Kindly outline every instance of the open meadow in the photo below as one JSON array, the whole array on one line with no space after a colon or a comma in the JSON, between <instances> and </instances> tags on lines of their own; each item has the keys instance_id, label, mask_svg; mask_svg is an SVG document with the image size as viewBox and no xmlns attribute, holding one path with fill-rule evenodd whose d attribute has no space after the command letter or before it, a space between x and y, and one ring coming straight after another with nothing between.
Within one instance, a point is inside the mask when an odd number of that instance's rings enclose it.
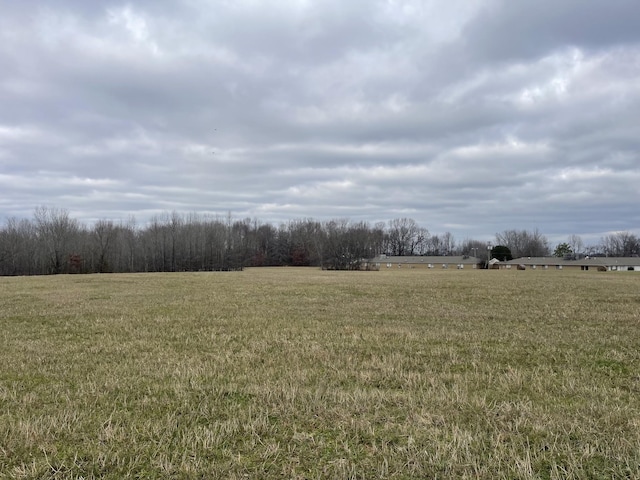
<instances>
[{"instance_id":1,"label":"open meadow","mask_svg":"<svg viewBox=\"0 0 640 480\"><path fill-rule=\"evenodd\" d=\"M484 479L573 478L640 478L640 273L545 271L382 270L378 272L333 272L310 268L259 268L227 273L122 274L0 278L0 478L363 478L480 478Z\"/></svg>"}]
</instances>

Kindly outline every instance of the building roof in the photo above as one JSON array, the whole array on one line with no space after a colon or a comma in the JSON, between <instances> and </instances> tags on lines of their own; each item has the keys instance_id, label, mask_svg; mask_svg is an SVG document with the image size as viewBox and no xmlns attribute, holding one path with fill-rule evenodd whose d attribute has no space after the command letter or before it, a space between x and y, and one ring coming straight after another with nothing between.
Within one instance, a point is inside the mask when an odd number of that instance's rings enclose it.
<instances>
[{"instance_id":1,"label":"building roof","mask_svg":"<svg viewBox=\"0 0 640 480\"><path fill-rule=\"evenodd\" d=\"M454 264L456 265L460 264L469 265L478 264L482 262L483 260L473 256L421 256L390 256L382 255L376 257L371 260L372 263L378 263L385 264L385 263L413 265L422 264L426 265L431 264L437 265L446 264L450 265Z\"/></svg>"},{"instance_id":2,"label":"building roof","mask_svg":"<svg viewBox=\"0 0 640 480\"><path fill-rule=\"evenodd\" d=\"M551 266L561 266L574 267L591 266L596 267L600 266L609 267L640 267L640 257L586 257L574 260L557 257L521 257L509 261L501 262L499 264L508 265L513 265L542 266L546 265ZM441 264L454 265L470 265L483 263L487 259L471 256L399 256L394 256L380 255L370 260L371 263L378 263L383 264L390 263L395 265L399 264L414 265L422 264L443 265Z\"/></svg>"},{"instance_id":3,"label":"building roof","mask_svg":"<svg viewBox=\"0 0 640 480\"><path fill-rule=\"evenodd\" d=\"M635 266L640 266L640 257L586 257L574 260L557 257L522 257L504 262L507 265L531 265L568 266L600 266L611 267L618 266L622 267Z\"/></svg>"}]
</instances>

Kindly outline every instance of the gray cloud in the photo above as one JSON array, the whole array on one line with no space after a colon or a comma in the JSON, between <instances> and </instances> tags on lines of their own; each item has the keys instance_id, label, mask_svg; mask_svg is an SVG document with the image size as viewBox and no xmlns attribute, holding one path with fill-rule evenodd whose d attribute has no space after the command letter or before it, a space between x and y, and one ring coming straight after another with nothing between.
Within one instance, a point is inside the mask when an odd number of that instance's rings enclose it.
<instances>
[{"instance_id":1,"label":"gray cloud","mask_svg":"<svg viewBox=\"0 0 640 480\"><path fill-rule=\"evenodd\" d=\"M536 58L555 50L567 46L597 51L624 44L638 44L638 38L636 18L640 15L640 5L632 0L616 0L609 2L602 2L598 0L568 0L560 2L539 2L528 0L517 2L512 2L505 0L498 0L491 2L486 2L486 6L464 32L464 43L473 55L480 56L483 60L518 61L524 58Z\"/></svg>"},{"instance_id":2,"label":"gray cloud","mask_svg":"<svg viewBox=\"0 0 640 480\"><path fill-rule=\"evenodd\" d=\"M0 217L30 216L37 205L63 207L83 221L134 216L141 222L164 210L226 214L277 222L300 217L329 218L343 217L374 222L408 215L434 233L450 230L460 240L466 237L486 239L507 228L536 228L558 241L573 232L591 239L615 230L640 231L639 190L640 35L633 23L640 9L632 0L576 2L448 2L406 0L303 2L84 2L65 0L52 9L31 0L4 7L0 29Z\"/></svg>"}]
</instances>

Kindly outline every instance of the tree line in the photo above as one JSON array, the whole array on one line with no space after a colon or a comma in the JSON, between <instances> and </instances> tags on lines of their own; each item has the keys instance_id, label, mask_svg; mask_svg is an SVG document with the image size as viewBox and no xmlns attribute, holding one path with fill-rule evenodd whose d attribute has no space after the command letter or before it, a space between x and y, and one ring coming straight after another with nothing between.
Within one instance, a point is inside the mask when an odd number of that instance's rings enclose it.
<instances>
[{"instance_id":1,"label":"tree line","mask_svg":"<svg viewBox=\"0 0 640 480\"><path fill-rule=\"evenodd\" d=\"M319 222L312 219L293 220L276 226L253 219L234 219L231 215L219 216L167 212L153 217L143 226L138 225L133 217L125 221L99 220L89 227L72 218L67 210L47 207L37 207L31 219L9 218L0 229L0 275L26 275L72 273L122 272L220 271L240 270L248 266L320 266L327 269L361 269L363 259L386 253L393 255L411 255L428 253L443 254L454 248L451 234L433 235L410 219L398 219L385 223L354 222L344 219Z\"/></svg>"},{"instance_id":2,"label":"tree line","mask_svg":"<svg viewBox=\"0 0 640 480\"><path fill-rule=\"evenodd\" d=\"M85 226L63 209L37 207L31 219L8 218L0 230L0 275L31 275L69 273L207 271L240 270L248 266L318 266L326 269L355 270L363 268L363 260L383 254L394 256L419 255L472 255L480 257L486 256L487 242L469 239L457 243L451 233L433 234L410 218L399 218L373 224L342 219L319 221L312 219L297 219L276 226L253 219L235 219L229 214L225 217L189 213L166 212L153 218L143 226L138 225L133 217L125 221L100 220L91 226ZM496 235L496 243L509 249L513 256L544 256L550 254L549 241L537 231L509 230ZM629 234L603 239L602 249L609 255L627 255L638 250L638 238ZM572 253L584 248L575 237Z\"/></svg>"}]
</instances>

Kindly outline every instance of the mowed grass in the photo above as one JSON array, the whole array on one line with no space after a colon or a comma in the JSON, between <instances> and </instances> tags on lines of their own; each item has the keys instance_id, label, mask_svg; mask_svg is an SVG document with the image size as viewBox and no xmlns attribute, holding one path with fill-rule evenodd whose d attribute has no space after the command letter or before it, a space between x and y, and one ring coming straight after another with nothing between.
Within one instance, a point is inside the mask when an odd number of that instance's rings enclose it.
<instances>
[{"instance_id":1,"label":"mowed grass","mask_svg":"<svg viewBox=\"0 0 640 480\"><path fill-rule=\"evenodd\" d=\"M610 272L385 270L378 272L326 272L315 269L263 268L244 272L63 276L0 279L0 478L487 478L640 478L640 274Z\"/></svg>"}]
</instances>

